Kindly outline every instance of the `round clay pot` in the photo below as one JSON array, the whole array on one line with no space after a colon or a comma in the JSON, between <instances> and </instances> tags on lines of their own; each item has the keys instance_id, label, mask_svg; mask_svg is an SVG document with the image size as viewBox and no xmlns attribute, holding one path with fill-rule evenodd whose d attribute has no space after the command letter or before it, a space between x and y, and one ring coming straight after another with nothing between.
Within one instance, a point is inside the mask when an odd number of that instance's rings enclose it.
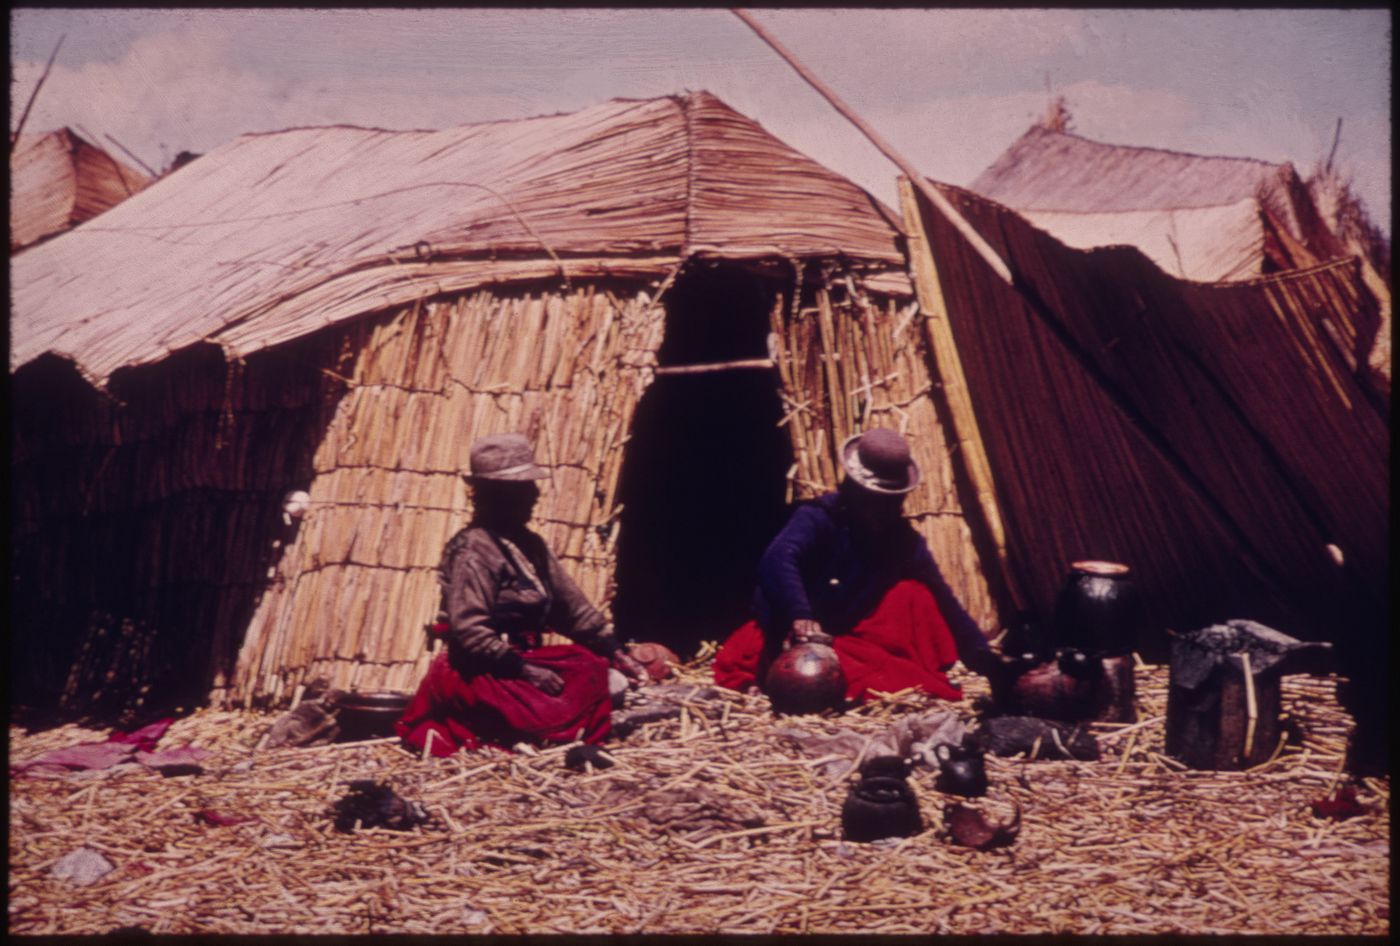
<instances>
[{"instance_id":1,"label":"round clay pot","mask_svg":"<svg viewBox=\"0 0 1400 946\"><path fill-rule=\"evenodd\" d=\"M1062 665L1062 660L1052 659L1019 675L1011 689L1011 700L1017 714L1059 721L1076 722L1095 718L1105 698L1105 689L1102 658L1084 659L1082 667L1071 673Z\"/></svg>"},{"instance_id":2,"label":"round clay pot","mask_svg":"<svg viewBox=\"0 0 1400 946\"><path fill-rule=\"evenodd\" d=\"M627 651L630 656L641 664L651 679L658 682L673 675L673 667L680 664L680 658L671 650L661 644L646 642L627 644Z\"/></svg>"},{"instance_id":3,"label":"round clay pot","mask_svg":"<svg viewBox=\"0 0 1400 946\"><path fill-rule=\"evenodd\" d=\"M1140 602L1129 566L1116 562L1086 560L1074 562L1056 599L1052 635L1055 646L1074 648L1095 656L1110 656L1130 653L1137 648Z\"/></svg>"},{"instance_id":4,"label":"round clay pot","mask_svg":"<svg viewBox=\"0 0 1400 946\"><path fill-rule=\"evenodd\" d=\"M770 698L775 712L782 714L801 714L818 712L840 706L845 697L846 681L837 653L833 648L822 644L799 644L779 654L770 667L765 679L764 690Z\"/></svg>"}]
</instances>

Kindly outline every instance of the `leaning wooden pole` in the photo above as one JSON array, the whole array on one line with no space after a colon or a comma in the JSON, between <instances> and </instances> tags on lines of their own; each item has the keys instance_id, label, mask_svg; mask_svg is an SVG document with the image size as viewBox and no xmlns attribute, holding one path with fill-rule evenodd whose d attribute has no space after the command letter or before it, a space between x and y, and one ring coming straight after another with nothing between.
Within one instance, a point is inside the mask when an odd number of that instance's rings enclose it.
<instances>
[{"instance_id":1,"label":"leaning wooden pole","mask_svg":"<svg viewBox=\"0 0 1400 946\"><path fill-rule=\"evenodd\" d=\"M918 172L911 164L837 96L835 92L798 61L792 54L745 11L734 7L732 12L752 29L758 36L791 65L798 74L871 141L874 146L892 162L949 221L999 277L1009 285L1015 285L1009 266L952 204Z\"/></svg>"},{"instance_id":2,"label":"leaning wooden pole","mask_svg":"<svg viewBox=\"0 0 1400 946\"><path fill-rule=\"evenodd\" d=\"M1013 577L1008 555L1004 528L996 496L993 476L970 396L941 287L941 283L912 182L906 177L899 180L902 211L906 226L906 238L920 310L924 313L923 323L943 395L948 406L955 440L978 503L979 511L994 549L1002 585L1016 610L1025 609L1024 596Z\"/></svg>"}]
</instances>

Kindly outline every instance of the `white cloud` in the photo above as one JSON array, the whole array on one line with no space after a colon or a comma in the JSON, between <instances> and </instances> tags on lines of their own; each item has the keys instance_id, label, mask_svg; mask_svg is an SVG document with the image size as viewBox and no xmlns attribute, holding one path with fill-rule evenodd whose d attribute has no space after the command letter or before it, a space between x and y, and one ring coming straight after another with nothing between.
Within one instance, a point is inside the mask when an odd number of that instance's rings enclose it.
<instances>
[{"instance_id":1,"label":"white cloud","mask_svg":"<svg viewBox=\"0 0 1400 946\"><path fill-rule=\"evenodd\" d=\"M583 11L199 11L161 16L125 14L151 30L121 49L113 21L70 43L49 77L27 126L32 131L79 124L100 139L109 133L152 165L164 165L178 150L208 151L245 132L334 123L396 128L440 128L468 122L574 110L614 96L642 97L706 88L804 152L892 202L896 170L740 22L722 9ZM1194 35L1180 16L1147 21L1084 10L761 10L756 15L926 174L951 183L967 184L1046 110L1045 71L1068 101L1077 131L1093 140L1294 162L1301 169L1325 155L1336 114L1346 116L1341 157L1367 202L1388 227L1390 190L1389 112L1337 102L1308 108L1302 90L1353 90L1340 76L1281 89L1277 73L1252 73L1249 49L1205 59L1220 81L1192 81L1191 65L1169 57ZM12 62L12 124L42 70L42 61ZM38 25L81 32L76 22L51 22L56 13L32 13L11 23L33 33L27 48L37 49ZM70 67L83 49L92 62Z\"/></svg>"},{"instance_id":2,"label":"white cloud","mask_svg":"<svg viewBox=\"0 0 1400 946\"><path fill-rule=\"evenodd\" d=\"M73 69L56 63L40 92L25 127L30 132L81 126L107 146L106 135L110 135L152 166L164 165L180 150L206 152L244 133L304 125L347 124L400 128L436 128L516 113L520 100L505 96L393 92L332 82L291 82L236 64L237 52L224 30L203 27L151 34L135 41L117 62L91 62ZM42 62L16 62L12 87L12 123L16 121L43 70Z\"/></svg>"}]
</instances>

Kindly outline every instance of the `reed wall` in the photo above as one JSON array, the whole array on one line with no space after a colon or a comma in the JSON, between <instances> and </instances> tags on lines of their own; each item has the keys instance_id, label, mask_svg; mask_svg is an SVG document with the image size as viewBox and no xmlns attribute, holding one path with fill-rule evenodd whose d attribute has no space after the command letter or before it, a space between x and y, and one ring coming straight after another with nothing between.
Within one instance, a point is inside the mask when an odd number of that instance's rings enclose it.
<instances>
[{"instance_id":1,"label":"reed wall","mask_svg":"<svg viewBox=\"0 0 1400 946\"><path fill-rule=\"evenodd\" d=\"M272 556L281 498L290 485L302 482L326 415L339 395L338 385L312 366L324 360L316 340L309 339L240 363L227 363L218 349L207 345L176 354L160 365L117 375L109 395L94 391L69 364L52 358L28 366L14 378L11 517L13 566L11 626L15 660L12 682L31 700L56 692L75 657L78 634L95 612L141 621L156 630L157 683L195 700L206 695L212 667L230 662Z\"/></svg>"},{"instance_id":2,"label":"reed wall","mask_svg":"<svg viewBox=\"0 0 1400 946\"><path fill-rule=\"evenodd\" d=\"M290 697L299 686L321 681L333 687L411 690L431 659L424 627L440 606L436 571L444 543L470 516L469 493L463 478L471 442L480 436L519 429L533 440L539 462L550 470L533 523L593 601L605 602L615 535L610 529L615 489L631 414L647 382L664 323L664 310L647 290L615 293L591 286L571 292L483 291L445 301L422 304L336 330L337 345L349 354L343 369L349 388L316 449L310 483L311 507L274 569L249 627L233 674L215 681L214 699L244 704Z\"/></svg>"}]
</instances>

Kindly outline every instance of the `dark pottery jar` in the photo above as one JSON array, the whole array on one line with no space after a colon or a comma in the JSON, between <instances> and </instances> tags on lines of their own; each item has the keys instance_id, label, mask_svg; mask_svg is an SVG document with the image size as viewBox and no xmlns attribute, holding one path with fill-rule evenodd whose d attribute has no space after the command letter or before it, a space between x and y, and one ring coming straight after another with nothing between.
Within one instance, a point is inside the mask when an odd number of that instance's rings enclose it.
<instances>
[{"instance_id":1,"label":"dark pottery jar","mask_svg":"<svg viewBox=\"0 0 1400 946\"><path fill-rule=\"evenodd\" d=\"M868 842L890 837L908 837L920 832L923 827L916 796L905 779L889 776L871 776L860 779L851 789L842 807L842 826L845 839L857 842Z\"/></svg>"},{"instance_id":2,"label":"dark pottery jar","mask_svg":"<svg viewBox=\"0 0 1400 946\"><path fill-rule=\"evenodd\" d=\"M1052 631L1053 643L1058 647L1074 648L1099 657L1129 654L1137 648L1140 617L1140 600L1129 566L1116 562L1086 560L1074 562L1056 599Z\"/></svg>"},{"instance_id":3,"label":"dark pottery jar","mask_svg":"<svg viewBox=\"0 0 1400 946\"><path fill-rule=\"evenodd\" d=\"M940 791L967 797L980 797L985 795L988 786L983 755L980 751L960 745L940 744L934 747L934 754L940 766L940 772L934 786Z\"/></svg>"},{"instance_id":4,"label":"dark pottery jar","mask_svg":"<svg viewBox=\"0 0 1400 946\"><path fill-rule=\"evenodd\" d=\"M1061 721L1073 722L1094 719L1105 695L1102 659L1088 657L1078 651L1063 652L1018 677L1011 689L1010 703L1014 713Z\"/></svg>"},{"instance_id":5,"label":"dark pottery jar","mask_svg":"<svg viewBox=\"0 0 1400 946\"><path fill-rule=\"evenodd\" d=\"M339 731L338 742L351 742L394 736L394 724L403 714L411 698L409 694L386 691L344 693L336 699L334 705Z\"/></svg>"}]
</instances>

